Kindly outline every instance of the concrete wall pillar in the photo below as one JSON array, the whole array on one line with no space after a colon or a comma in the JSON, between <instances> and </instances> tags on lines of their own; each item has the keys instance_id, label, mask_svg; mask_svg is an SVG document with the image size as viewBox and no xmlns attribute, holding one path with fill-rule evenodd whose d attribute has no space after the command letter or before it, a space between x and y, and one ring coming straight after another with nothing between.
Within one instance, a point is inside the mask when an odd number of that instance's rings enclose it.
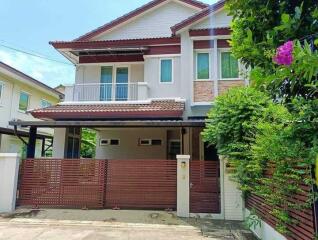
<instances>
[{"instance_id":1,"label":"concrete wall pillar","mask_svg":"<svg viewBox=\"0 0 318 240\"><path fill-rule=\"evenodd\" d=\"M53 158L64 158L65 153L66 137L66 128L55 128L54 131L53 148L53 152L52 154Z\"/></svg>"},{"instance_id":2,"label":"concrete wall pillar","mask_svg":"<svg viewBox=\"0 0 318 240\"><path fill-rule=\"evenodd\" d=\"M6 213L13 212L15 209L16 200L17 186L18 178L19 164L20 160L17 153L0 153L0 213Z\"/></svg>"},{"instance_id":3,"label":"concrete wall pillar","mask_svg":"<svg viewBox=\"0 0 318 240\"><path fill-rule=\"evenodd\" d=\"M244 219L244 203L243 199L242 192L238 187L238 183L234 182L231 178L231 174L230 170L227 166L227 161L224 157L220 157L220 164L223 165L221 169L223 168L224 175L223 178L223 189L222 198L221 198L223 202L221 205L223 206L224 214L224 219L227 220L240 220L240 221Z\"/></svg>"},{"instance_id":4,"label":"concrete wall pillar","mask_svg":"<svg viewBox=\"0 0 318 240\"><path fill-rule=\"evenodd\" d=\"M190 173L190 155L178 155L177 158L177 216L180 217L189 217L190 215Z\"/></svg>"}]
</instances>

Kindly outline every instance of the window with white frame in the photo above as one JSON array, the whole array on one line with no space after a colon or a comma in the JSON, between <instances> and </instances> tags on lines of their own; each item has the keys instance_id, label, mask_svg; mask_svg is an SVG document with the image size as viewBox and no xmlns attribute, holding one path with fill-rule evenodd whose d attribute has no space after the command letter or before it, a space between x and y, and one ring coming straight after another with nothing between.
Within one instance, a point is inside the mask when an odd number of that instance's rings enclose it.
<instances>
[{"instance_id":1,"label":"window with white frame","mask_svg":"<svg viewBox=\"0 0 318 240\"><path fill-rule=\"evenodd\" d=\"M113 146L119 146L120 144L120 140L118 139L100 139L100 146L110 146L108 145Z\"/></svg>"},{"instance_id":2,"label":"window with white frame","mask_svg":"<svg viewBox=\"0 0 318 240\"><path fill-rule=\"evenodd\" d=\"M196 70L197 74L196 78L199 80L206 80L210 78L210 54L208 53L197 53L196 64Z\"/></svg>"},{"instance_id":3,"label":"window with white frame","mask_svg":"<svg viewBox=\"0 0 318 240\"><path fill-rule=\"evenodd\" d=\"M22 111L26 112L27 111L29 106L30 96L28 93L24 92L20 92L19 103L19 110Z\"/></svg>"},{"instance_id":4,"label":"window with white frame","mask_svg":"<svg viewBox=\"0 0 318 240\"><path fill-rule=\"evenodd\" d=\"M173 60L171 59L161 59L160 62L160 82L163 83L172 83L173 81Z\"/></svg>"},{"instance_id":5,"label":"window with white frame","mask_svg":"<svg viewBox=\"0 0 318 240\"><path fill-rule=\"evenodd\" d=\"M231 52L227 51L225 52L221 52L221 78L224 79L235 79L239 78L239 63L237 59L233 56Z\"/></svg>"},{"instance_id":6,"label":"window with white frame","mask_svg":"<svg viewBox=\"0 0 318 240\"><path fill-rule=\"evenodd\" d=\"M142 146L161 146L162 144L162 140L160 139L139 139L139 145Z\"/></svg>"},{"instance_id":7,"label":"window with white frame","mask_svg":"<svg viewBox=\"0 0 318 240\"><path fill-rule=\"evenodd\" d=\"M48 101L44 99L42 99L40 104L41 106L41 108L46 108L52 106L52 104Z\"/></svg>"}]
</instances>

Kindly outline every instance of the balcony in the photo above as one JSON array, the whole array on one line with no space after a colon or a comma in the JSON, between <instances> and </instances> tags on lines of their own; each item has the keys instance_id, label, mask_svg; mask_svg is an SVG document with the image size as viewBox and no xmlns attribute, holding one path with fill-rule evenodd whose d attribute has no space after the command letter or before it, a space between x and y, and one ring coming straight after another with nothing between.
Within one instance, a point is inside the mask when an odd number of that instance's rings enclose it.
<instances>
[{"instance_id":1,"label":"balcony","mask_svg":"<svg viewBox=\"0 0 318 240\"><path fill-rule=\"evenodd\" d=\"M148 97L148 88L147 83L143 82L137 82L133 83L96 83L76 84L71 86L67 86L65 92L65 101L72 101L76 102L81 101L85 102L104 101L131 101L146 100Z\"/></svg>"}]
</instances>

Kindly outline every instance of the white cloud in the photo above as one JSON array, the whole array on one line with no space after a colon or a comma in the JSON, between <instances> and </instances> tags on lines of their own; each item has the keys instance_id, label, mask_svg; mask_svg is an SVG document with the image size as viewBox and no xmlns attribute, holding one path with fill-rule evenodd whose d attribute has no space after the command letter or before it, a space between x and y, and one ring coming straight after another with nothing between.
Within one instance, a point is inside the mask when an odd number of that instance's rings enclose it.
<instances>
[{"instance_id":1,"label":"white cloud","mask_svg":"<svg viewBox=\"0 0 318 240\"><path fill-rule=\"evenodd\" d=\"M5 63L46 84L52 87L56 87L60 84L67 84L74 83L75 79L75 67L71 65L67 65L58 63L44 59L32 56L22 53L8 50L0 47L0 61Z\"/></svg>"}]
</instances>

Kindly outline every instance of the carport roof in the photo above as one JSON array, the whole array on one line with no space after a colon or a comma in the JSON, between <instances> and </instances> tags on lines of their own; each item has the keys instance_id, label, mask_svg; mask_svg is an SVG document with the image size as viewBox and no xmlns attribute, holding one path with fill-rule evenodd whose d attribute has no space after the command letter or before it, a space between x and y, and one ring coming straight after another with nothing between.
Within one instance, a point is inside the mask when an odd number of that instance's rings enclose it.
<instances>
[{"instance_id":1,"label":"carport roof","mask_svg":"<svg viewBox=\"0 0 318 240\"><path fill-rule=\"evenodd\" d=\"M41 119L64 120L108 120L112 119L127 120L146 119L150 120L159 119L181 119L184 111L185 104L184 100L178 99L164 99L160 100L151 100L144 102L133 102L127 103L123 102L119 103L115 102L82 103L81 102L75 103L61 103L55 106L30 111L33 117Z\"/></svg>"},{"instance_id":2,"label":"carport roof","mask_svg":"<svg viewBox=\"0 0 318 240\"><path fill-rule=\"evenodd\" d=\"M85 127L94 128L103 127L108 128L106 127L112 128L111 127L115 128L134 127L205 127L205 119L198 119L196 120L131 120L117 121L119 120L113 121L52 121L10 121L9 124L13 126L27 127L50 128L56 128L77 127Z\"/></svg>"}]
</instances>

